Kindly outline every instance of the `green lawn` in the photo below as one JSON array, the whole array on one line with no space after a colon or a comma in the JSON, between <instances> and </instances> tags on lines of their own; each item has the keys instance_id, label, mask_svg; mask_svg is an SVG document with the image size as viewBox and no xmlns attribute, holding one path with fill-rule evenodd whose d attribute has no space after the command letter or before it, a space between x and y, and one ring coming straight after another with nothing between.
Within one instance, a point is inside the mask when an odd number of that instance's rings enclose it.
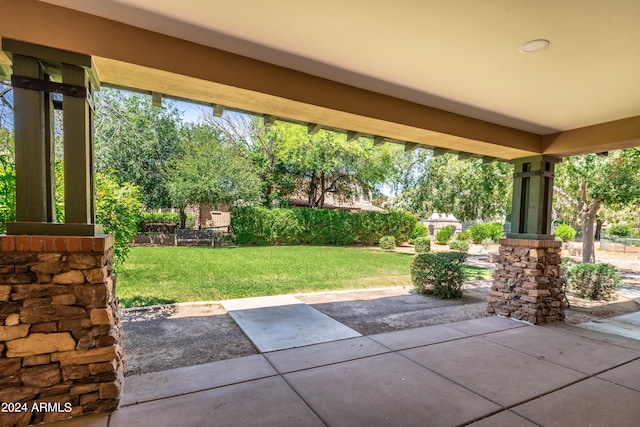
<instances>
[{"instance_id":1,"label":"green lawn","mask_svg":"<svg viewBox=\"0 0 640 427\"><path fill-rule=\"evenodd\" d=\"M179 302L214 300L303 292L410 285L409 265L412 255L381 251L376 249L308 246L281 246L275 247L210 248L202 247L132 247L129 259L118 272L117 292L123 307L141 306ZM467 278L487 278L492 275L489 270L466 266Z\"/></svg>"}]
</instances>

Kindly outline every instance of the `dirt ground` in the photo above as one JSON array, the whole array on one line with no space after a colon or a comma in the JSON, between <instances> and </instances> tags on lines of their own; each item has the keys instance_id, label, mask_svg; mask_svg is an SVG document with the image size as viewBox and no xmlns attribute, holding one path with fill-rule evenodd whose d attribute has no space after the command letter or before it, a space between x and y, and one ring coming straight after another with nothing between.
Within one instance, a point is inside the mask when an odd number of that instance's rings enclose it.
<instances>
[{"instance_id":1,"label":"dirt ground","mask_svg":"<svg viewBox=\"0 0 640 427\"><path fill-rule=\"evenodd\" d=\"M127 366L127 376L222 360L254 354L258 351L222 307L216 303L203 304L188 304L144 310L124 310L122 316ZM475 280L465 283L465 297L455 300L443 300L416 293L411 285L376 290L331 292L299 295L300 300L362 334L366 335L485 317L486 301L492 280ZM621 296L614 302L586 301L569 294L570 308L566 309L566 322L574 324L616 316L640 310L640 305L631 299ZM637 258L599 253L599 262L611 262L622 272L632 276L624 278L625 286L640 289L640 277L632 277L640 273L640 264ZM469 263L486 267L492 266L489 255L476 248Z\"/></svg>"}]
</instances>

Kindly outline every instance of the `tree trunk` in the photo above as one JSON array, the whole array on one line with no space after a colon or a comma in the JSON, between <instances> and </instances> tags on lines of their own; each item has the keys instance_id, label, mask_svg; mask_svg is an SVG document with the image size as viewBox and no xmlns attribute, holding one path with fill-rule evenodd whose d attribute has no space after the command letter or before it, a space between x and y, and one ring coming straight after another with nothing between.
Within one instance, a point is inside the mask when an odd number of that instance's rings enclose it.
<instances>
[{"instance_id":1,"label":"tree trunk","mask_svg":"<svg viewBox=\"0 0 640 427\"><path fill-rule=\"evenodd\" d=\"M603 223L604 222L600 219L596 219L595 239L595 241L600 241L601 235L601 231Z\"/></svg>"},{"instance_id":2,"label":"tree trunk","mask_svg":"<svg viewBox=\"0 0 640 427\"><path fill-rule=\"evenodd\" d=\"M184 206L183 208L182 206L179 211L180 219L180 229L185 229L186 227L186 223L187 217Z\"/></svg>"},{"instance_id":3,"label":"tree trunk","mask_svg":"<svg viewBox=\"0 0 640 427\"><path fill-rule=\"evenodd\" d=\"M595 263L595 233L596 215L600 207L600 199L595 199L587 205L586 202L580 212L582 221L583 255L583 262L588 263Z\"/></svg>"}]
</instances>

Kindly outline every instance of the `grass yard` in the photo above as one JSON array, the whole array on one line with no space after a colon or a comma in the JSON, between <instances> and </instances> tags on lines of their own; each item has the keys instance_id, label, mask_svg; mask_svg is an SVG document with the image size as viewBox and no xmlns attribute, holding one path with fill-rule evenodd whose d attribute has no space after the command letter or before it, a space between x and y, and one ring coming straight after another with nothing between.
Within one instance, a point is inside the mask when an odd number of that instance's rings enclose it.
<instances>
[{"instance_id":1,"label":"grass yard","mask_svg":"<svg viewBox=\"0 0 640 427\"><path fill-rule=\"evenodd\" d=\"M411 285L409 266L412 255L366 248L323 247L313 246L278 246L272 247L211 248L205 247L132 247L129 259L118 272L117 292L123 307L142 306L178 302L203 301L304 292ZM468 279L489 278L493 272L478 267L464 266Z\"/></svg>"}]
</instances>

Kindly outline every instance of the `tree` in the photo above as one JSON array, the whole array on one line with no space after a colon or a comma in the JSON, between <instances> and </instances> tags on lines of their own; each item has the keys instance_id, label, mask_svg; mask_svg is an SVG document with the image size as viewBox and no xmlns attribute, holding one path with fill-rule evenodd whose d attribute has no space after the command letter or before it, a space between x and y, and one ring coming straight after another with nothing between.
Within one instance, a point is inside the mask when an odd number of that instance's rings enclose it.
<instances>
[{"instance_id":1,"label":"tree","mask_svg":"<svg viewBox=\"0 0 640 427\"><path fill-rule=\"evenodd\" d=\"M215 127L219 132L220 136L231 143L250 160L262 182L262 203L268 207L283 204L291 194L303 194L311 207L323 207L327 193L331 193L340 198L349 198L354 192L361 191L378 193L382 184L391 183L398 167L398 161L404 154L400 148L390 144L380 147L373 147L372 141L362 138L355 141L347 141L345 135L323 130L313 135L309 135L307 127L279 121L267 127L262 118L226 113L220 118L205 114L205 121Z\"/></svg>"},{"instance_id":2,"label":"tree","mask_svg":"<svg viewBox=\"0 0 640 427\"><path fill-rule=\"evenodd\" d=\"M409 206L411 210L422 215L428 215L433 212L451 213L463 222L478 219L488 221L507 214L511 199L512 177L512 166L506 163L498 162L484 164L481 159L473 158L459 160L452 154L446 154L438 157L422 154L416 157L417 162L412 166L411 173L415 176L414 185L405 190L399 202Z\"/></svg>"},{"instance_id":3,"label":"tree","mask_svg":"<svg viewBox=\"0 0 640 427\"><path fill-rule=\"evenodd\" d=\"M279 127L266 126L263 119L245 114L225 112L221 117L216 117L211 114L204 114L204 121L217 130L220 139L227 144L235 147L237 154L247 158L251 163L254 171L261 180L261 203L266 207L276 206L280 205L287 195L295 190L294 179L287 174L278 156L277 149L282 137Z\"/></svg>"},{"instance_id":4,"label":"tree","mask_svg":"<svg viewBox=\"0 0 640 427\"><path fill-rule=\"evenodd\" d=\"M170 168L179 152L179 130L181 123L180 112L172 102L165 102L162 107L152 106L150 97L112 89L101 89L96 95L95 144L96 171L114 176L121 183L133 183L141 189L142 201L147 208L171 207L171 200L168 187Z\"/></svg>"},{"instance_id":5,"label":"tree","mask_svg":"<svg viewBox=\"0 0 640 427\"><path fill-rule=\"evenodd\" d=\"M583 245L583 262L595 262L595 254L594 247L597 216L602 206L615 207L622 207L631 203L637 203L640 199L640 149L633 148L610 152L607 156L592 154L565 158L556 168L555 189L558 197L567 201L578 210L581 222Z\"/></svg>"},{"instance_id":6,"label":"tree","mask_svg":"<svg viewBox=\"0 0 640 427\"><path fill-rule=\"evenodd\" d=\"M255 173L251 161L240 153L235 147L220 140L217 130L209 125L205 124L183 126L182 133L182 153L174 162L168 187L173 205L181 209L183 229L186 216L183 209L190 204L211 204L219 202L236 203L240 202L252 204L260 202L260 177Z\"/></svg>"},{"instance_id":7,"label":"tree","mask_svg":"<svg viewBox=\"0 0 640 427\"><path fill-rule=\"evenodd\" d=\"M393 170L395 157L399 150L388 145L374 148L371 140L363 138L348 142L344 135L329 131L321 130L312 136L308 134L307 128L298 125L286 123L276 123L273 127L279 131L281 139L277 149L277 154L287 174L296 178L296 190L305 195L309 206L322 208L325 203L327 194L332 193L335 197L345 199L361 191L365 193L377 192L382 184L388 182Z\"/></svg>"}]
</instances>

